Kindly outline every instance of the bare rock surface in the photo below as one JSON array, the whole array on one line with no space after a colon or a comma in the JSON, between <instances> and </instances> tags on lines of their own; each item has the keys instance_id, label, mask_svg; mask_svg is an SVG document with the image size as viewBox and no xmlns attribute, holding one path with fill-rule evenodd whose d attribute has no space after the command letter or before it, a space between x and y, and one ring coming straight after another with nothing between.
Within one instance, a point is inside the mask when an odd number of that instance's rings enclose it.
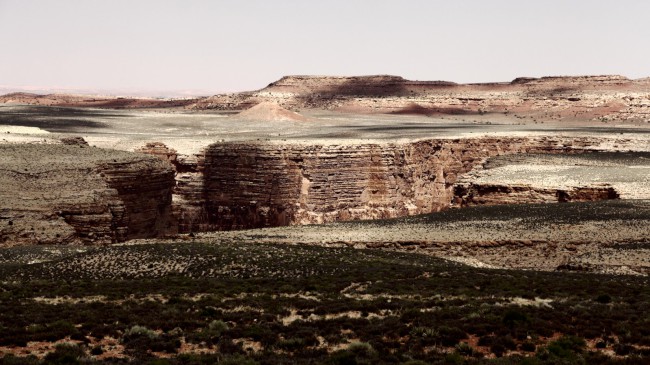
<instances>
[{"instance_id":1,"label":"bare rock surface","mask_svg":"<svg viewBox=\"0 0 650 365\"><path fill-rule=\"evenodd\" d=\"M0 185L4 186L0 192L0 240L5 245L14 245L28 243L112 243L140 237L152 237L163 233L171 227L169 209L173 179L173 171L168 165L154 158L131 153L87 147L83 145L19 144L0 144Z\"/></svg>"},{"instance_id":2,"label":"bare rock surface","mask_svg":"<svg viewBox=\"0 0 650 365\"><path fill-rule=\"evenodd\" d=\"M181 222L187 221L182 230L223 230L303 224L310 224L363 219L385 219L432 212L448 209L455 199L457 204L470 204L472 199L466 198L464 203L462 195L470 195L472 188L466 187L466 194L461 193L461 185L456 186L457 199L454 195L454 186L460 177L471 171L489 157L533 153L563 154L584 152L591 149L606 148L610 141L605 138L549 138L484 137L472 139L432 139L406 143L364 144L349 145L289 144L266 142L228 142L212 144L206 148L201 156L199 174L186 176L187 180L200 179L202 184L186 185L195 189L175 190L181 197L176 201L193 201L196 208L197 196L203 193L200 213L187 217L178 217ZM597 200L619 198L619 193L610 186L592 186L586 181L570 188L554 185L538 188L506 182L503 187L496 186L490 200L503 203L520 203ZM630 183L644 186L646 177L642 174L630 178ZM609 180L604 176L602 182Z\"/></svg>"}]
</instances>

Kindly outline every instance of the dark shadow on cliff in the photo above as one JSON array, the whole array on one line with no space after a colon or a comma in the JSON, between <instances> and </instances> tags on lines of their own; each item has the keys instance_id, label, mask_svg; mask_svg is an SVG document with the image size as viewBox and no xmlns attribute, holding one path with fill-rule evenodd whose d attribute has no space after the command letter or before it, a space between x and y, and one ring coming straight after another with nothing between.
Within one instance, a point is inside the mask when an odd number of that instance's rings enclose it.
<instances>
[{"instance_id":1,"label":"dark shadow on cliff","mask_svg":"<svg viewBox=\"0 0 650 365\"><path fill-rule=\"evenodd\" d=\"M405 84L406 80L397 76L382 76L378 77L353 77L339 85L318 89L314 93L336 96L353 96L376 97L397 96L408 95L408 90Z\"/></svg>"},{"instance_id":2,"label":"dark shadow on cliff","mask_svg":"<svg viewBox=\"0 0 650 365\"><path fill-rule=\"evenodd\" d=\"M451 107L425 107L416 103L412 103L407 106L398 110L389 113L389 114L402 115L423 115L427 116L444 115L477 115L482 114L477 110L465 109L461 108Z\"/></svg>"},{"instance_id":3,"label":"dark shadow on cliff","mask_svg":"<svg viewBox=\"0 0 650 365\"><path fill-rule=\"evenodd\" d=\"M148 100L125 98L118 98L116 99L111 99L104 101L91 103L91 107L115 109L127 109L131 108L135 109L142 108L162 109L176 107L182 107L196 103L198 99L189 99L155 100Z\"/></svg>"},{"instance_id":4,"label":"dark shadow on cliff","mask_svg":"<svg viewBox=\"0 0 650 365\"><path fill-rule=\"evenodd\" d=\"M415 123L400 123L402 124L390 125L349 125L339 126L343 129L352 129L361 132L388 132L411 131L431 132L450 131L461 129L477 129L477 124L461 123L448 123L443 125L439 125Z\"/></svg>"},{"instance_id":5,"label":"dark shadow on cliff","mask_svg":"<svg viewBox=\"0 0 650 365\"><path fill-rule=\"evenodd\" d=\"M583 89L579 87L571 86L558 86L550 88L546 88L543 86L535 85L533 86L527 86L530 88L523 93L525 97L539 98L546 97L564 97L576 93L582 93Z\"/></svg>"}]
</instances>

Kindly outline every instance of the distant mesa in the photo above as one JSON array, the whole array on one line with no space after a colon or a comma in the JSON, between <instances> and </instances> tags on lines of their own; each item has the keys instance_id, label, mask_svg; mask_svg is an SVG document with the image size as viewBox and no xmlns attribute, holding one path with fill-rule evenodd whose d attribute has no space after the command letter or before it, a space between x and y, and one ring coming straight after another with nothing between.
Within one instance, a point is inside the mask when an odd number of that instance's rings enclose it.
<instances>
[{"instance_id":1,"label":"distant mesa","mask_svg":"<svg viewBox=\"0 0 650 365\"><path fill-rule=\"evenodd\" d=\"M235 116L239 119L262 121L288 121L305 122L309 120L308 118L298 113L288 110L273 102L265 101L239 113Z\"/></svg>"}]
</instances>

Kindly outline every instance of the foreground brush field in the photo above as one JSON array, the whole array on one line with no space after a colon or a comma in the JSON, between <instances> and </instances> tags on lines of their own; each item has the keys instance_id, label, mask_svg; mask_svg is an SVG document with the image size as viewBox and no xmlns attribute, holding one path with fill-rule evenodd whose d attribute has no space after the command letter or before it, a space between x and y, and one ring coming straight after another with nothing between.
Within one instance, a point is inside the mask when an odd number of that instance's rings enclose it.
<instances>
[{"instance_id":1,"label":"foreground brush field","mask_svg":"<svg viewBox=\"0 0 650 365\"><path fill-rule=\"evenodd\" d=\"M636 276L476 268L419 253L380 250L240 242L202 243L188 237L185 243L135 244L103 247L39 246L7 248L0 250L0 344L1 364L79 363L196 364L283 364L306 363L355 364L387 363L568 364L642 364L650 360L650 290L647 276Z\"/></svg>"}]
</instances>

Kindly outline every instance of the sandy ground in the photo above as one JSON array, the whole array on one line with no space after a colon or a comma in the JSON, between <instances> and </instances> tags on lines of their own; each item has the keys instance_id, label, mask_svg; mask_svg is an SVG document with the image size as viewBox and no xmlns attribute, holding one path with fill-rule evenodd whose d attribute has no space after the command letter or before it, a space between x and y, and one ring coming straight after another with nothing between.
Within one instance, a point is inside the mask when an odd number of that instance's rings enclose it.
<instances>
[{"instance_id":1,"label":"sandy ground","mask_svg":"<svg viewBox=\"0 0 650 365\"><path fill-rule=\"evenodd\" d=\"M146 142L159 141L185 155L192 155L214 141L266 140L287 143L341 144L402 142L430 138L461 138L487 136L531 136L604 137L613 139L607 148L650 152L650 126L598 124L585 124L554 120L539 122L501 114L433 117L404 115L357 115L317 110L301 111L310 121L264 121L241 118L230 112L174 112L56 108L8 105L0 105L0 142L55 142L66 136L83 136L91 145L129 151L142 147ZM388 222L352 222L318 226L286 227L258 230L203 234L199 239L207 242L244 241L358 246L418 250L479 266L545 269L555 269L580 258L580 265L606 262L605 257L614 259L599 271L645 273L649 254L646 250L650 224L648 200L630 200L618 203L632 205L555 205L543 208L524 207L507 214L498 210L476 215L480 210L455 210L435 216L444 217L461 211L469 213L446 220L411 218ZM469 178L506 182L519 181L535 184L571 185L577 180L614 183L624 198L648 198L648 160L631 161L591 160L564 156L501 161L477 172ZM554 219L561 212L567 211L580 218L584 213L581 207L596 207L598 214L589 219ZM609 251L614 244L645 244L639 249Z\"/></svg>"},{"instance_id":2,"label":"sandy ground","mask_svg":"<svg viewBox=\"0 0 650 365\"><path fill-rule=\"evenodd\" d=\"M299 112L309 121L275 120L259 120L241 117L231 112L166 112L147 110L113 110L7 105L0 105L0 128L30 127L0 134L0 142L20 142L54 140L70 135L81 136L94 146L132 151L152 141L162 142L184 155L192 155L211 143L222 141L266 140L288 143L344 144L403 142L431 138L468 138L486 136L522 136L615 137L629 141L627 148L650 151L650 125L633 125L587 124L575 122L552 120L544 122L522 119L514 115L494 114L463 116L430 117L413 115L353 114L319 110L307 110Z\"/></svg>"},{"instance_id":3,"label":"sandy ground","mask_svg":"<svg viewBox=\"0 0 650 365\"><path fill-rule=\"evenodd\" d=\"M650 153L624 153L591 153L576 155L527 155L501 156L490 159L482 168L476 169L464 176L459 182L471 182L475 184L494 185L526 185L537 188L568 188L584 186L597 186L608 185L613 187L620 195L621 199L650 199Z\"/></svg>"}]
</instances>

